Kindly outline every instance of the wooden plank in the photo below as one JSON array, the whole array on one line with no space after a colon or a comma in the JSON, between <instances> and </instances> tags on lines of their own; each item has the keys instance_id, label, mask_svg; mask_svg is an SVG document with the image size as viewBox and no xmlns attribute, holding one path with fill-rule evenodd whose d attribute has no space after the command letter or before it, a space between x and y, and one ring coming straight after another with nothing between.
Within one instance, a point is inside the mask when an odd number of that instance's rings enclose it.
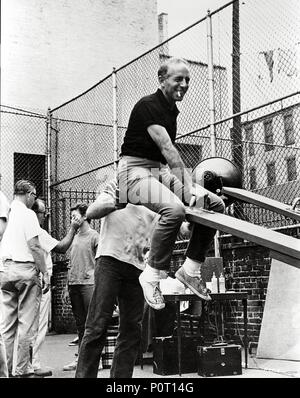
<instances>
[{"instance_id":1,"label":"wooden plank","mask_svg":"<svg viewBox=\"0 0 300 398\"><path fill-rule=\"evenodd\" d=\"M248 203L254 204L283 215L290 218L300 221L300 213L293 210L286 204L266 197L240 188L222 187L222 193Z\"/></svg>"},{"instance_id":2,"label":"wooden plank","mask_svg":"<svg viewBox=\"0 0 300 398\"><path fill-rule=\"evenodd\" d=\"M198 209L187 207L186 210L186 219L190 222L194 222L228 233L259 245L264 246L281 254L285 255L285 261L294 266L299 267L300 253L300 240L251 223L231 217L227 215L214 212L202 209Z\"/></svg>"},{"instance_id":3,"label":"wooden plank","mask_svg":"<svg viewBox=\"0 0 300 398\"><path fill-rule=\"evenodd\" d=\"M284 254L273 250L270 250L270 257L284 263L289 263L287 264L292 265L297 268L300 268L300 263L299 259L289 256L288 257Z\"/></svg>"}]
</instances>

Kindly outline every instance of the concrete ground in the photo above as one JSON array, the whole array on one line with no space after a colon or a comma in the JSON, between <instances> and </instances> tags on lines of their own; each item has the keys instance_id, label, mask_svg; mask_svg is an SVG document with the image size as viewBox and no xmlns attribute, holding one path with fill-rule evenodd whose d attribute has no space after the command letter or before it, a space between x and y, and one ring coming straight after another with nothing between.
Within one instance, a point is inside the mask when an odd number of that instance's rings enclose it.
<instances>
[{"instance_id":1,"label":"concrete ground","mask_svg":"<svg viewBox=\"0 0 300 398\"><path fill-rule=\"evenodd\" d=\"M44 368L52 370L53 376L48 378L74 378L75 371L63 371L63 366L71 362L75 359L75 354L77 351L77 346L69 346L68 343L72 341L76 336L75 334L52 334L46 336L46 340L41 352L41 362ZM225 379L232 378L236 379L243 378L284 378L288 379L295 378L300 378L300 361L275 360L271 359L259 359L252 355L248 355L248 369L244 368L244 352L242 358L242 374L234 376L227 376L208 378L211 379ZM154 375L151 363L145 363L142 370L140 366L135 366L133 378L159 378L163 380L170 378L175 378L180 380L181 376L177 375L167 376ZM104 369L99 371L98 378L109 378L109 369ZM182 378L204 379L196 373L189 374L183 374Z\"/></svg>"}]
</instances>

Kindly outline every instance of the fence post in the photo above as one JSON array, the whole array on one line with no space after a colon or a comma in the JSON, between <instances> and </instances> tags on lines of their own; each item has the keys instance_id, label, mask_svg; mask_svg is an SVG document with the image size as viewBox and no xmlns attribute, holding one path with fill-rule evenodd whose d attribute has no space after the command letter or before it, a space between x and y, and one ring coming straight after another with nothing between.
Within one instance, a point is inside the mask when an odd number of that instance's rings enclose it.
<instances>
[{"instance_id":1,"label":"fence post","mask_svg":"<svg viewBox=\"0 0 300 398\"><path fill-rule=\"evenodd\" d=\"M46 126L46 181L46 207L48 215L47 220L47 224L48 232L51 236L52 227L51 222L51 213L52 215L51 206L51 187L50 189L51 181L51 130L52 118L51 109L49 106L47 111ZM52 291L50 287L50 306L48 316L48 321L47 330L50 331L52 330Z\"/></svg>"},{"instance_id":2,"label":"fence post","mask_svg":"<svg viewBox=\"0 0 300 398\"><path fill-rule=\"evenodd\" d=\"M112 77L112 88L113 90L112 94L113 105L113 131L114 151L114 173L115 179L117 176L117 172L118 152L118 131L117 110L117 83L116 72L115 68L113 68Z\"/></svg>"},{"instance_id":3,"label":"fence post","mask_svg":"<svg viewBox=\"0 0 300 398\"><path fill-rule=\"evenodd\" d=\"M51 118L52 120L51 110L49 106L47 113L46 126L46 162L47 166L46 175L46 189L47 193L46 198L46 202L48 217L48 233L51 234L51 191L50 187L51 183Z\"/></svg>"},{"instance_id":4,"label":"fence post","mask_svg":"<svg viewBox=\"0 0 300 398\"><path fill-rule=\"evenodd\" d=\"M214 157L216 156L216 143L215 122L215 113L214 90L214 77L213 54L213 47L212 40L213 42L212 29L212 22L210 12L208 9L207 14L207 46L208 68L208 81L209 103L210 125L211 152L211 156ZM215 235L214 241L214 245L215 257L220 257L219 231L217 231Z\"/></svg>"},{"instance_id":5,"label":"fence post","mask_svg":"<svg viewBox=\"0 0 300 398\"><path fill-rule=\"evenodd\" d=\"M211 152L211 156L214 157L216 156L216 145L215 122L215 114L214 91L214 75L213 60L212 27L212 23L211 19L210 10L207 10L207 45L208 67L208 81L209 103L210 125Z\"/></svg>"}]
</instances>

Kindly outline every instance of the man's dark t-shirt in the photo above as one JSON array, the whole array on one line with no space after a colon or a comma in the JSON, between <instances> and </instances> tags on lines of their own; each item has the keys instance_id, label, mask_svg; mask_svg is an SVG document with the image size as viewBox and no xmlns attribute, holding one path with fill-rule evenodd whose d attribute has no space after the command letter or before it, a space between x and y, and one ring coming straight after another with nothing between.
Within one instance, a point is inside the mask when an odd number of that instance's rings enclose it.
<instances>
[{"instance_id":1,"label":"man's dark t-shirt","mask_svg":"<svg viewBox=\"0 0 300 398\"><path fill-rule=\"evenodd\" d=\"M127 130L125 134L124 141L121 148L121 155L133 156L161 162L161 163L166 164L166 160L161 153L159 148L152 139L147 130L148 127L155 124L163 126L167 131L173 143L175 141L177 125L176 120L179 112L176 104L172 110L162 91L159 88L155 93L144 97L137 102L132 111L130 117Z\"/></svg>"}]
</instances>

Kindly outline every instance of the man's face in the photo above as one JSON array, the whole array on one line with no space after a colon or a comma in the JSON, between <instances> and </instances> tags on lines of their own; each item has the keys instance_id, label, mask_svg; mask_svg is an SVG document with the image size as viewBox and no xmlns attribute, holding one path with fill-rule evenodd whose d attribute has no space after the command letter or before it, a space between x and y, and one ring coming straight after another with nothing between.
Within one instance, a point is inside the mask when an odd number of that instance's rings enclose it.
<instances>
[{"instance_id":1,"label":"man's face","mask_svg":"<svg viewBox=\"0 0 300 398\"><path fill-rule=\"evenodd\" d=\"M187 67L184 63L180 63L174 64L169 65L168 73L165 77L161 79L160 84L161 82L161 88L165 96L170 103L174 103L182 100L189 87L190 76L189 71Z\"/></svg>"},{"instance_id":2,"label":"man's face","mask_svg":"<svg viewBox=\"0 0 300 398\"><path fill-rule=\"evenodd\" d=\"M86 219L86 217L81 215L79 211L77 210L72 210L71 215L71 219L77 222L79 225L80 227L83 224Z\"/></svg>"},{"instance_id":3,"label":"man's face","mask_svg":"<svg viewBox=\"0 0 300 398\"><path fill-rule=\"evenodd\" d=\"M26 194L26 206L31 209L37 197L36 191L35 188L32 187Z\"/></svg>"}]
</instances>

